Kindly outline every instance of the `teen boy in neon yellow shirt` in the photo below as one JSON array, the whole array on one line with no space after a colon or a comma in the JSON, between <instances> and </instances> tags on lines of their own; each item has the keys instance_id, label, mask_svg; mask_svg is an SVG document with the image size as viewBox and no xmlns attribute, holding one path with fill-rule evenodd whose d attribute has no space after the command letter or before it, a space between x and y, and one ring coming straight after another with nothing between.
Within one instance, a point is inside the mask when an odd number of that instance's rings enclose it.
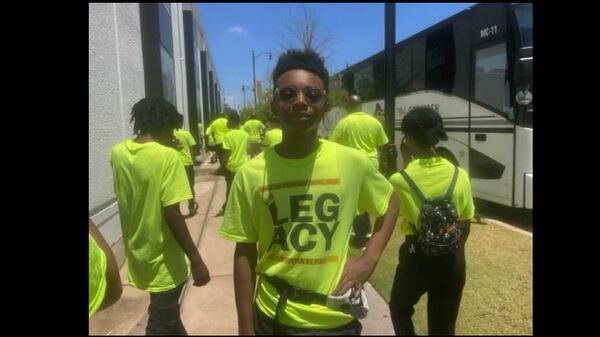
<instances>
[{"instance_id":1,"label":"teen boy in neon yellow shirt","mask_svg":"<svg viewBox=\"0 0 600 337\"><path fill-rule=\"evenodd\" d=\"M208 151L210 155L210 163L215 163L217 162L216 151L216 145L211 127L210 125L206 130L205 137L206 144L206 148Z\"/></svg>"},{"instance_id":2,"label":"teen boy in neon yellow shirt","mask_svg":"<svg viewBox=\"0 0 600 337\"><path fill-rule=\"evenodd\" d=\"M223 137L231 130L227 126L227 118L222 114L217 117L210 126L215 142L215 149L220 162L220 166L218 170L222 175L225 169L223 157Z\"/></svg>"},{"instance_id":3,"label":"teen boy in neon yellow shirt","mask_svg":"<svg viewBox=\"0 0 600 337\"><path fill-rule=\"evenodd\" d=\"M180 318L178 299L191 270L195 286L205 285L210 279L209 273L192 239L179 209L179 202L193 198L183 165L174 146L173 131L177 125L178 113L172 104L161 98L144 98L133 106L131 120L134 124L135 139L129 139L113 146L110 161L113 173L114 188L117 199L128 266L128 279L130 285L150 293L149 319L145 334L186 334L185 329Z\"/></svg>"},{"instance_id":4,"label":"teen boy in neon yellow shirt","mask_svg":"<svg viewBox=\"0 0 600 337\"><path fill-rule=\"evenodd\" d=\"M351 95L348 99L348 115L339 121L331 135L330 140L339 144L357 149L367 154L372 164L379 170L378 148L389 142L382 125L379 121L370 115L362 111L361 100L358 95ZM371 226L368 213L363 212L355 218L353 226L355 234L351 243L357 247L362 247L366 244L368 235L371 231Z\"/></svg>"},{"instance_id":5,"label":"teen boy in neon yellow shirt","mask_svg":"<svg viewBox=\"0 0 600 337\"><path fill-rule=\"evenodd\" d=\"M239 334L290 334L302 332L325 335L338 334L360 334L360 323L349 314L315 302L307 303L292 294L282 298L283 289L266 280L278 279L305 290L324 295L341 295L355 285L359 289L371 274L393 230L398 210L397 199L390 184L369 162L368 157L359 151L317 138L317 128L327 108L326 93L329 76L321 57L312 50L289 50L280 57L273 74L276 93L272 102L272 110L282 118L283 138L281 143L267 149L239 169L234 179L220 233L223 237L236 242L234 258L234 280L238 318ZM378 231L374 234L362 255L356 259L347 259L351 223L358 206L378 216ZM254 294L256 274L260 275L256 296Z\"/></svg>"},{"instance_id":6,"label":"teen boy in neon yellow shirt","mask_svg":"<svg viewBox=\"0 0 600 337\"><path fill-rule=\"evenodd\" d=\"M250 119L245 122L241 129L247 132L249 136L249 147L248 152L251 158L258 154L261 150L260 141L261 143L260 135L262 130L265 129L265 126L260 120L256 119L256 113L251 113Z\"/></svg>"},{"instance_id":7,"label":"teen boy in neon yellow shirt","mask_svg":"<svg viewBox=\"0 0 600 337\"><path fill-rule=\"evenodd\" d=\"M226 185L227 189L226 199L218 216L223 215L227 204L227 200L233 179L234 175L243 164L247 162L247 152L250 137L246 131L239 129L240 123L240 115L233 113L228 116L228 128L231 130L225 135L223 143L225 170Z\"/></svg>"},{"instance_id":8,"label":"teen boy in neon yellow shirt","mask_svg":"<svg viewBox=\"0 0 600 337\"><path fill-rule=\"evenodd\" d=\"M177 127L174 131L174 136L177 140L180 146L178 149L179 156L185 168L192 194L192 198L188 202L188 209L189 211L188 216L192 216L197 212L198 204L195 200L194 180L195 176L192 155L195 152L196 142L189 131L182 129L183 125L183 116L178 113L178 123Z\"/></svg>"},{"instance_id":9,"label":"teen boy in neon yellow shirt","mask_svg":"<svg viewBox=\"0 0 600 337\"><path fill-rule=\"evenodd\" d=\"M268 147L281 143L282 139L282 133L279 116L272 116L270 123L270 130L265 133L263 142L263 146Z\"/></svg>"}]
</instances>

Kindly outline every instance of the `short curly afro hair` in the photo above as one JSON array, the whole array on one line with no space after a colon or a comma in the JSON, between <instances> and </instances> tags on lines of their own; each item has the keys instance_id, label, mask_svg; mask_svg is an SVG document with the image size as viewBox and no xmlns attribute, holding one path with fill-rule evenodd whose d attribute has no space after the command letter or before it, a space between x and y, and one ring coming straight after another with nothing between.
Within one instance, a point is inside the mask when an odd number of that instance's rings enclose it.
<instances>
[{"instance_id":1,"label":"short curly afro hair","mask_svg":"<svg viewBox=\"0 0 600 337\"><path fill-rule=\"evenodd\" d=\"M300 50L296 49L290 49L283 53L279 58L276 66L273 72L273 83L275 86L279 77L287 71L301 69L315 74L323 81L325 90L328 91L329 74L325 66L323 58L318 53L311 49Z\"/></svg>"}]
</instances>

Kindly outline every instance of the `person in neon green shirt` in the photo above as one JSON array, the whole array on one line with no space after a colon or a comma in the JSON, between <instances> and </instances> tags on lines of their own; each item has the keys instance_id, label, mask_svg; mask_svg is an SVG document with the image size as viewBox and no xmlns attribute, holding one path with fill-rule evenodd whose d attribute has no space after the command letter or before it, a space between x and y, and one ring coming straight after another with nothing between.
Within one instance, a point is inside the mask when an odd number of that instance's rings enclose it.
<instances>
[{"instance_id":1,"label":"person in neon green shirt","mask_svg":"<svg viewBox=\"0 0 600 337\"><path fill-rule=\"evenodd\" d=\"M223 158L223 137L231 130L227 126L227 119L224 114L220 114L213 122L210 126L215 140L217 156L219 157L220 166L216 173L224 175L225 171L225 166Z\"/></svg>"},{"instance_id":2,"label":"person in neon green shirt","mask_svg":"<svg viewBox=\"0 0 600 337\"><path fill-rule=\"evenodd\" d=\"M250 119L245 122L241 128L243 130L247 132L250 137L249 140L249 144L248 153L250 156L252 158L258 154L261 150L261 141L260 136L263 129L264 131L265 125L261 121L256 118L256 113L252 112L250 116Z\"/></svg>"},{"instance_id":3,"label":"person in neon green shirt","mask_svg":"<svg viewBox=\"0 0 600 337\"><path fill-rule=\"evenodd\" d=\"M378 152L377 148L382 146L389 142L381 123L369 114L362 112L361 100L358 95L351 95L348 99L348 115L339 121L331 135L330 140L343 145L357 149L367 154L374 166L379 170ZM371 226L368 213L363 213L356 216L353 226L354 228L354 234L352 244L357 247L363 247L367 242L369 233L371 232Z\"/></svg>"},{"instance_id":4,"label":"person in neon green shirt","mask_svg":"<svg viewBox=\"0 0 600 337\"><path fill-rule=\"evenodd\" d=\"M263 335L276 334L285 335L302 333L323 335L360 334L361 324L345 311L324 305L323 297L330 295L343 295L352 288L356 289L354 298L360 298L362 285L373 271L393 230L398 210L397 198L391 185L370 163L368 157L359 151L317 138L318 126L329 106L325 98L329 77L322 58L312 50L289 50L280 56L273 74L275 93L271 106L274 113L282 118L283 142L267 149L239 169L233 181L223 223L219 232L222 237L236 242L234 258L234 282L240 335L252 334ZM365 251L356 259L348 258L349 240L352 220L358 208L365 209L377 217L377 229ZM297 295L298 291L290 291L292 286L311 294L310 298ZM256 273L261 277L254 295Z\"/></svg>"},{"instance_id":5,"label":"person in neon green shirt","mask_svg":"<svg viewBox=\"0 0 600 337\"><path fill-rule=\"evenodd\" d=\"M428 293L428 325L429 335L454 335L456 321L466 277L464 245L470 232L470 220L474 215L474 207L468 172L458 167L458 174L451 198L455 206L459 221L458 225L462 230L462 238L457 253L433 257L423 255L416 241L416 231L421 229L420 216L422 201L400 173L396 173L389 178L399 197L403 218L400 229L406 239L399 251L399 260L390 297L390 312L396 335L414 335L414 329L411 318L414 312L413 307L424 293ZM434 110L428 107L419 107L412 110L403 118L401 128L404 135L401 144L401 152L407 164L404 171L426 198L435 198L446 194L453 178L455 168L453 164L436 153L435 146L439 141L448 139L440 115Z\"/></svg>"},{"instance_id":6,"label":"person in neon green shirt","mask_svg":"<svg viewBox=\"0 0 600 337\"><path fill-rule=\"evenodd\" d=\"M89 242L89 318L91 319L95 313L108 307L117 302L121 296L122 292L122 288L118 265L111 249L94 224L89 218L89 232L88 236Z\"/></svg>"},{"instance_id":7,"label":"person in neon green shirt","mask_svg":"<svg viewBox=\"0 0 600 337\"><path fill-rule=\"evenodd\" d=\"M282 133L279 116L273 116L270 120L270 130L265 133L263 142L263 146L268 147L278 144L282 141Z\"/></svg>"},{"instance_id":8,"label":"person in neon green shirt","mask_svg":"<svg viewBox=\"0 0 600 337\"><path fill-rule=\"evenodd\" d=\"M240 123L240 116L235 113L231 113L228 117L228 127L230 130L225 136L223 141L224 157L226 172L225 174L227 190L226 199L221 210L217 215L221 216L224 212L227 204L227 200L231 186L232 181L235 174L243 164L245 164L247 160L247 151L250 137L246 131L239 129Z\"/></svg>"},{"instance_id":9,"label":"person in neon green shirt","mask_svg":"<svg viewBox=\"0 0 600 337\"><path fill-rule=\"evenodd\" d=\"M209 153L210 157L210 163L215 163L217 162L216 149L216 145L213 133L211 127L209 126L206 130L205 136L206 148Z\"/></svg>"},{"instance_id":10,"label":"person in neon green shirt","mask_svg":"<svg viewBox=\"0 0 600 337\"><path fill-rule=\"evenodd\" d=\"M184 167L174 146L173 130L177 127L178 113L172 104L161 98L143 98L132 107L131 119L136 138L126 140L113 146L111 151L110 162L112 168L114 188L117 200L128 266L128 280L130 285L150 293L149 316L145 334L186 334L185 329L180 318L178 299L190 274L190 267L195 286L205 285L210 279L209 273L192 239L180 210L179 202L192 198Z\"/></svg>"},{"instance_id":11,"label":"person in neon green shirt","mask_svg":"<svg viewBox=\"0 0 600 337\"><path fill-rule=\"evenodd\" d=\"M331 141L360 150L367 154L374 166L379 170L378 148L388 143L389 141L382 124L374 117L362 111L361 98L357 95L351 95L348 99L348 115L339 121L333 131L329 139Z\"/></svg>"},{"instance_id":12,"label":"person in neon green shirt","mask_svg":"<svg viewBox=\"0 0 600 337\"><path fill-rule=\"evenodd\" d=\"M187 216L191 217L197 213L198 204L195 200L194 180L195 176L192 157L192 153L196 153L196 142L192 135L189 131L182 129L183 125L183 115L179 114L177 116L177 127L174 131L174 136L178 143L178 147L179 156L185 168L193 198L188 200L188 208L189 212Z\"/></svg>"}]
</instances>

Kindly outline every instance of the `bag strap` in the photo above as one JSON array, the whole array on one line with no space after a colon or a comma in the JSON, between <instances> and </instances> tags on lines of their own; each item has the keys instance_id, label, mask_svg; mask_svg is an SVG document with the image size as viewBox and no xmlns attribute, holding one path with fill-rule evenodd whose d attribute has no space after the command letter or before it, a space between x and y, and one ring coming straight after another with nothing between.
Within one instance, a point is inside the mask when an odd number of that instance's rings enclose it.
<instances>
[{"instance_id":1,"label":"bag strap","mask_svg":"<svg viewBox=\"0 0 600 337\"><path fill-rule=\"evenodd\" d=\"M415 183L404 170L398 171L404 178L407 182L411 188L423 203L427 202L427 199L420 190ZM458 167L454 165L454 171L452 180L450 185L446 193L445 198L451 198L457 180L458 174ZM413 223L409 222L409 224L413 229L416 234L417 232L416 227Z\"/></svg>"},{"instance_id":2,"label":"bag strap","mask_svg":"<svg viewBox=\"0 0 600 337\"><path fill-rule=\"evenodd\" d=\"M419 189L414 182L408 175L405 171L406 170L401 170L399 173L402 175L407 182L411 188L417 195L419 198L423 203L427 202L427 200L423 194Z\"/></svg>"},{"instance_id":3,"label":"bag strap","mask_svg":"<svg viewBox=\"0 0 600 337\"><path fill-rule=\"evenodd\" d=\"M458 167L456 166L454 166L454 172L452 180L447 192L445 196L447 198L451 198L453 191L457 181L458 173Z\"/></svg>"},{"instance_id":4,"label":"bag strap","mask_svg":"<svg viewBox=\"0 0 600 337\"><path fill-rule=\"evenodd\" d=\"M424 196L423 194L418 188L414 182L408 175L404 170L399 171L399 172L404 178L411 188L417 195L424 204L427 200ZM419 233L418 232L416 228L416 225L411 222L409 222L409 224L412 228L415 234Z\"/></svg>"}]
</instances>

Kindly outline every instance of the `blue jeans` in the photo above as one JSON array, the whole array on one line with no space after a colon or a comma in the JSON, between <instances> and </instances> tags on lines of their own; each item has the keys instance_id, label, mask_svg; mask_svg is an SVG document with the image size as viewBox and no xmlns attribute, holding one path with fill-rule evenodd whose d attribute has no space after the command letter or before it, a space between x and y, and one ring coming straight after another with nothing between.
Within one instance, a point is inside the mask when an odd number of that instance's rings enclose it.
<instances>
[{"instance_id":1,"label":"blue jeans","mask_svg":"<svg viewBox=\"0 0 600 337\"><path fill-rule=\"evenodd\" d=\"M178 302L181 293L186 282L184 282L176 288L164 292L156 293L150 293L151 298L149 307L148 308L149 317L146 329L146 335L188 335L181 320L180 313L180 306Z\"/></svg>"}]
</instances>

